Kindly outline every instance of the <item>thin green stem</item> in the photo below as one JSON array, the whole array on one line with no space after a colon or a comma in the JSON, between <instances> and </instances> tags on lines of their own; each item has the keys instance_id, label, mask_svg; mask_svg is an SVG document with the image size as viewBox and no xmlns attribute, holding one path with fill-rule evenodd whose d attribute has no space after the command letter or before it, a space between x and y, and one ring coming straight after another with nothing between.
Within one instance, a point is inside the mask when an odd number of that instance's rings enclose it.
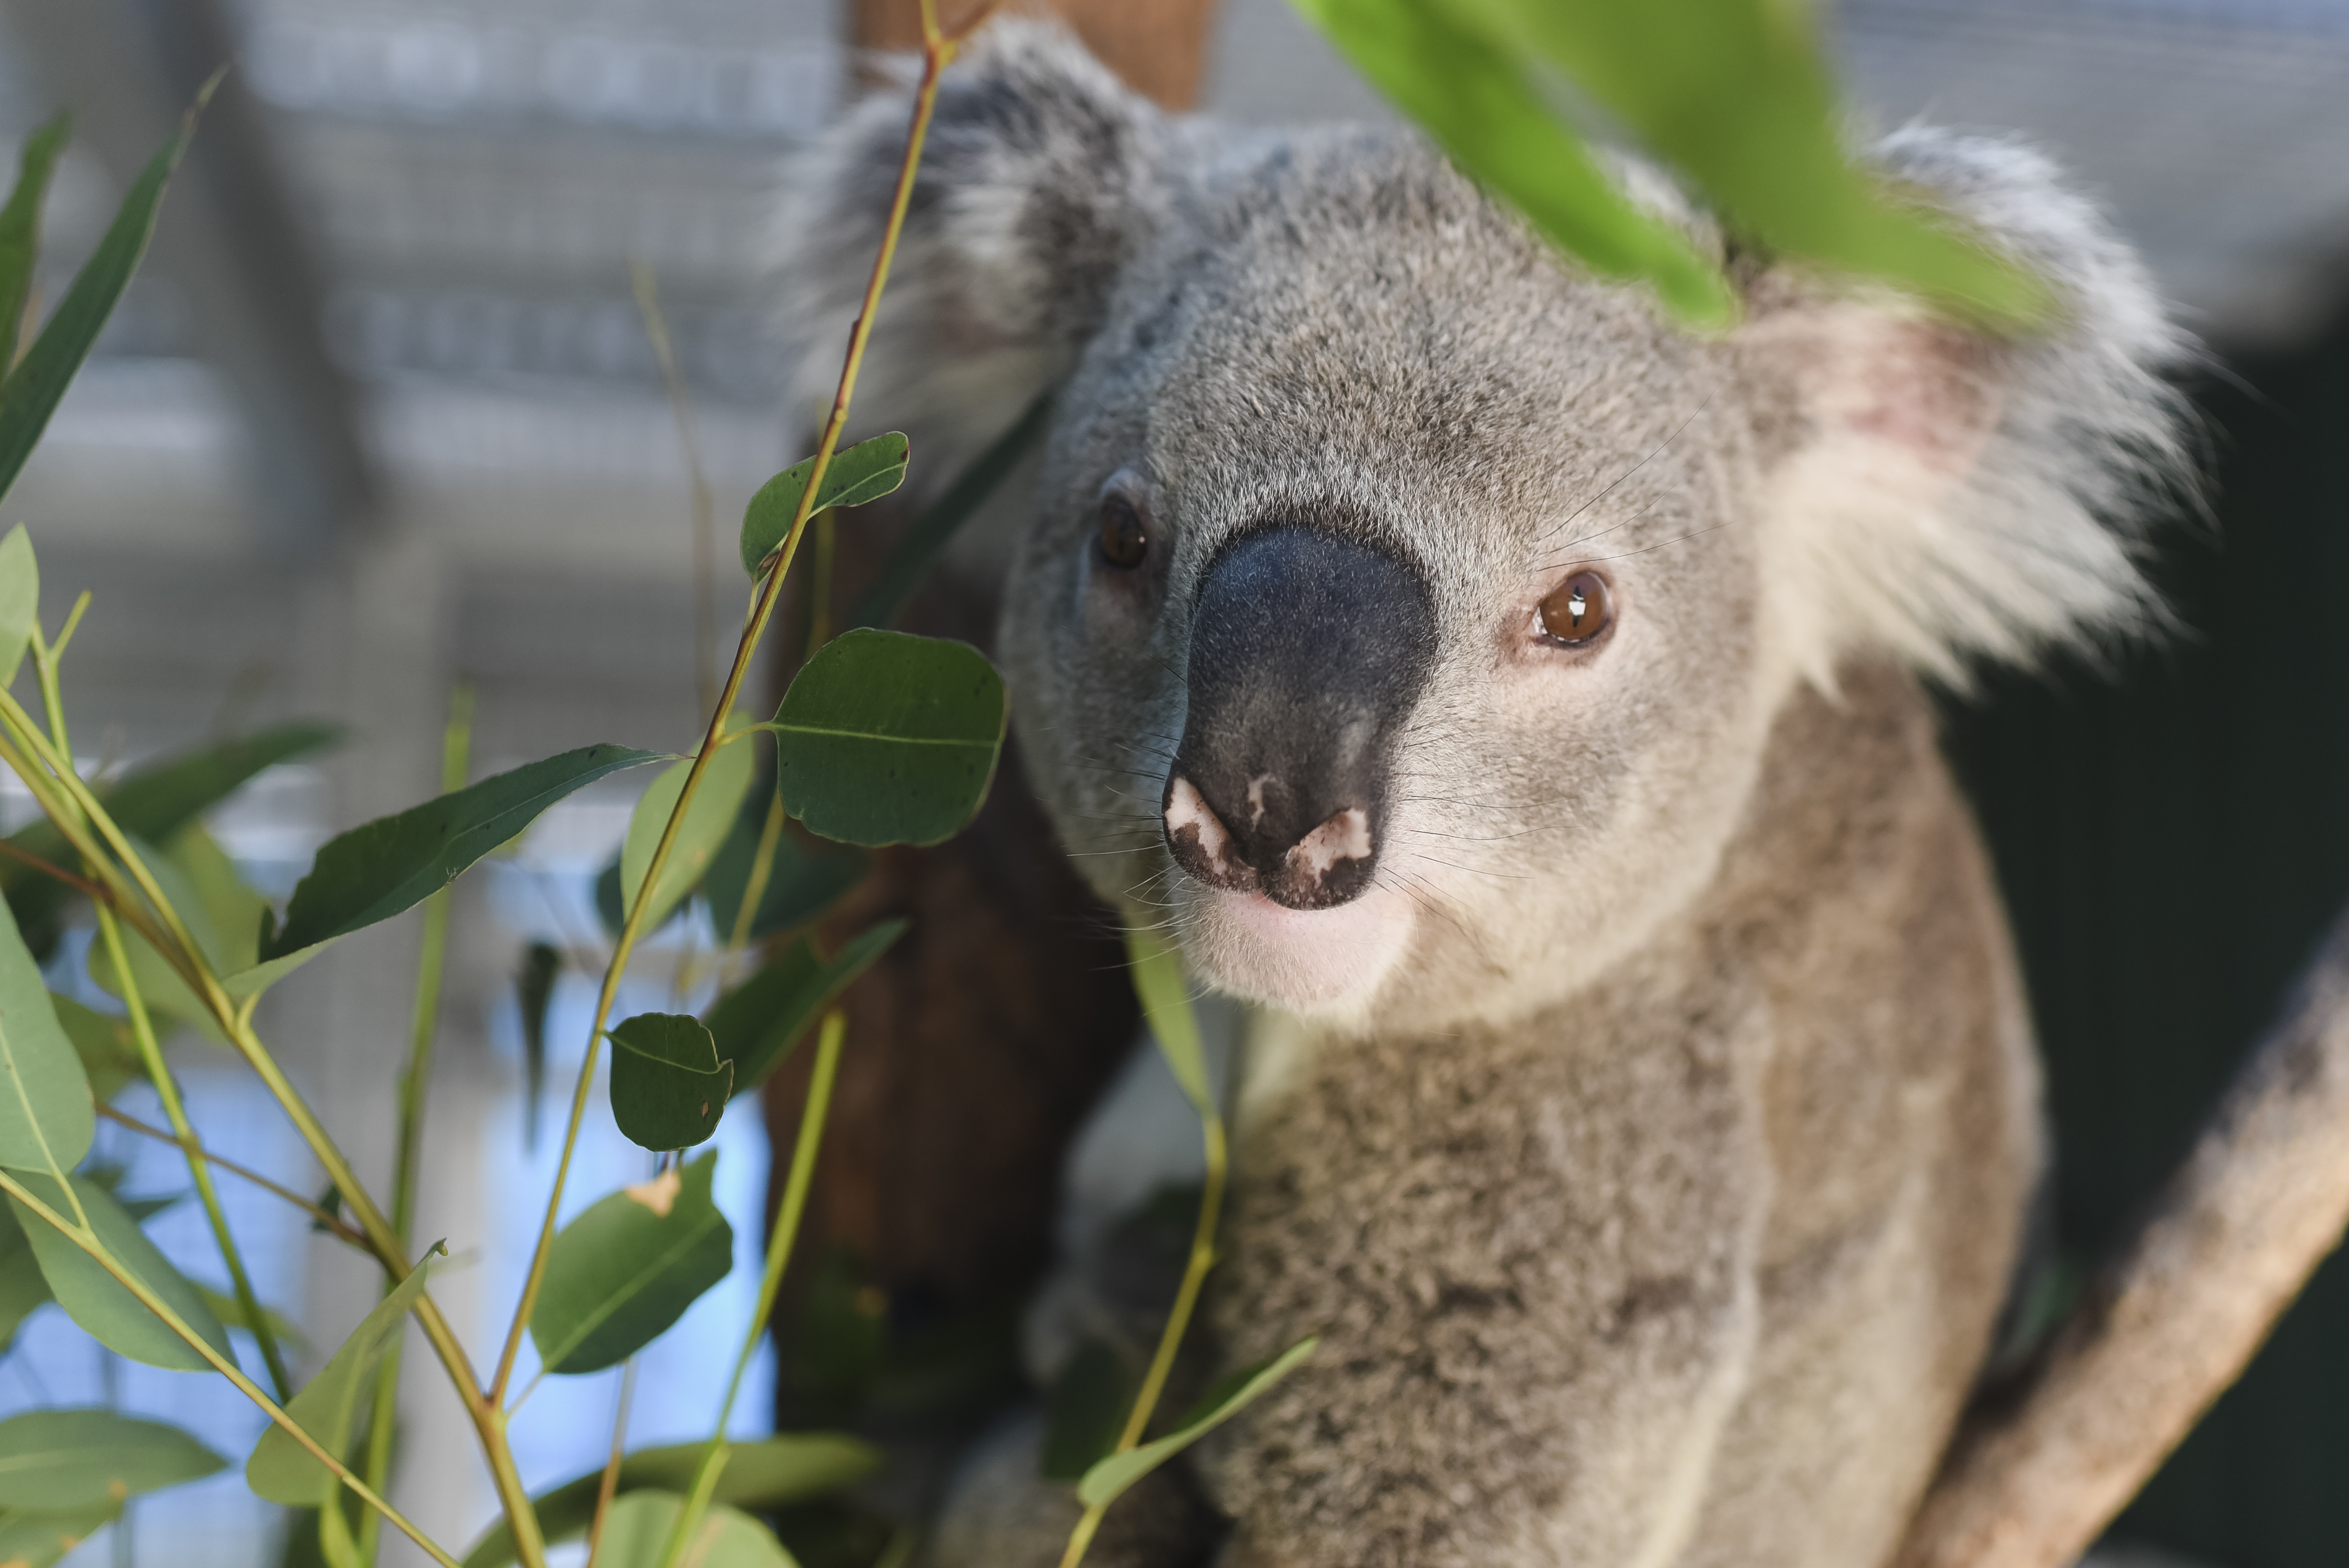
<instances>
[{"instance_id":1,"label":"thin green stem","mask_svg":"<svg viewBox=\"0 0 2349 1568\"><path fill-rule=\"evenodd\" d=\"M410 1243L452 895L445 884L425 900L422 941L414 995L408 1058L401 1076L391 1220L392 1231L403 1253ZM379 1366L365 1468L369 1484L379 1492L388 1489L402 1346L395 1336ZM463 789L468 775L474 700L471 686L460 685L451 692L444 730L440 792L444 796ZM380 1538L380 1517L369 1511L359 1521L357 1553L361 1565L374 1564Z\"/></svg>"},{"instance_id":2,"label":"thin green stem","mask_svg":"<svg viewBox=\"0 0 2349 1568\"><path fill-rule=\"evenodd\" d=\"M543 1283L571 1164L591 1092L605 1028L623 974L666 862L711 759L724 740L728 717L746 677L751 658L777 604L849 408L859 369L912 195L915 173L935 105L939 74L955 52L955 41L936 36L933 28L888 219L850 342L835 397L790 528L766 572L719 699L609 959L593 1015L557 1169L523 1287L488 1393L492 1405L501 1404Z\"/></svg>"},{"instance_id":3,"label":"thin green stem","mask_svg":"<svg viewBox=\"0 0 2349 1568\"><path fill-rule=\"evenodd\" d=\"M695 665L697 695L705 712L714 700L716 688L716 554L714 501L707 479L690 399L678 366L659 301L655 275L649 264L638 258L630 263L635 296L661 375L686 463L690 500L695 593Z\"/></svg>"},{"instance_id":4,"label":"thin green stem","mask_svg":"<svg viewBox=\"0 0 2349 1568\"><path fill-rule=\"evenodd\" d=\"M1206 1170L1192 1248L1175 1302L1114 1451L1126 1451L1139 1445L1173 1368L1175 1357L1215 1257L1215 1240L1227 1171L1227 1143L1220 1117L1209 1115L1202 1122Z\"/></svg>"},{"instance_id":5,"label":"thin green stem","mask_svg":"<svg viewBox=\"0 0 2349 1568\"><path fill-rule=\"evenodd\" d=\"M619 1475L625 1453L625 1442L640 1362L633 1356L627 1360L623 1374L606 1464L600 1477L595 1507L588 1532L585 1568L595 1568L610 1510L616 1494Z\"/></svg>"},{"instance_id":6,"label":"thin green stem","mask_svg":"<svg viewBox=\"0 0 2349 1568\"><path fill-rule=\"evenodd\" d=\"M192 1132L183 1138L124 1114L110 1105L99 1103L93 1107L97 1114L135 1133L180 1148L192 1160L239 1177L305 1212L316 1225L353 1247L372 1256L377 1254L366 1237L359 1232L295 1191L255 1171L209 1150Z\"/></svg>"},{"instance_id":7,"label":"thin green stem","mask_svg":"<svg viewBox=\"0 0 2349 1568\"><path fill-rule=\"evenodd\" d=\"M72 1241L188 1346L223 1376L366 1503L386 1516L443 1568L463 1568L460 1563L378 1495L236 1367L198 1335L140 1279L111 1255L90 1230L69 1223L6 1172L0 1169L0 1190Z\"/></svg>"},{"instance_id":8,"label":"thin green stem","mask_svg":"<svg viewBox=\"0 0 2349 1568\"><path fill-rule=\"evenodd\" d=\"M779 790L772 794L721 963L747 947L757 913L771 880L786 816Z\"/></svg>"},{"instance_id":9,"label":"thin green stem","mask_svg":"<svg viewBox=\"0 0 2349 1568\"><path fill-rule=\"evenodd\" d=\"M677 1516L658 1568L675 1568L707 1508L730 1451L726 1432L747 1370L765 1335L811 1189L845 1032L845 1014L835 1007L823 1022L789 1174L768 1244L764 1273L755 1310L741 1344L712 1437L705 1448L685 1504Z\"/></svg>"}]
</instances>

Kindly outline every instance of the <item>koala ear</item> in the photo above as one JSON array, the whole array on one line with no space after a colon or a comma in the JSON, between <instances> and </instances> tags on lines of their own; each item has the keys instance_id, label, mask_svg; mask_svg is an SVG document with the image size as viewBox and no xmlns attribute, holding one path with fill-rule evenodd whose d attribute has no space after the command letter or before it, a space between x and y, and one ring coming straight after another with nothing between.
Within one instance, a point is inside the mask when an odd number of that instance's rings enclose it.
<instances>
[{"instance_id":1,"label":"koala ear","mask_svg":"<svg viewBox=\"0 0 2349 1568\"><path fill-rule=\"evenodd\" d=\"M2138 570L2143 530L2187 489L2179 439L2181 402L2161 374L2187 357L2187 340L2168 324L2135 255L2036 153L2008 144L1912 128L1876 149L1882 170L2041 273L2057 298L2055 317L2034 335L2002 339L1951 324L1901 297L1837 294L1784 272L1763 273L1749 286L1749 318L1733 338L1765 468L1763 561L1770 624L1786 630L1795 667L1826 690L1839 657L1874 649L1961 687L1976 659L2020 661L2158 621L2162 611Z\"/></svg>"},{"instance_id":2,"label":"koala ear","mask_svg":"<svg viewBox=\"0 0 2349 1568\"><path fill-rule=\"evenodd\" d=\"M1169 206L1176 127L1148 102L1127 90L1068 33L1054 26L1009 19L991 25L944 77L898 249L861 371L857 404L869 419L908 429L924 482L944 484L1068 369L1103 316L1115 278ZM792 366L789 406L813 427L829 408L848 337L881 240L907 132L912 93L902 88L866 98L795 169L781 214L778 263Z\"/></svg>"}]
</instances>

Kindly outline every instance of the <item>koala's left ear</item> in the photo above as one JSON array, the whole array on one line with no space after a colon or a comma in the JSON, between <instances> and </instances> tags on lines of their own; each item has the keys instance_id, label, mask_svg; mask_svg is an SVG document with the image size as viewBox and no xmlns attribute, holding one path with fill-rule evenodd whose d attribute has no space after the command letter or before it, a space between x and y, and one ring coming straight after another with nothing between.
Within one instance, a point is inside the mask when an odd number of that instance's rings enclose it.
<instances>
[{"instance_id":1,"label":"koala's left ear","mask_svg":"<svg viewBox=\"0 0 2349 1568\"><path fill-rule=\"evenodd\" d=\"M944 76L898 250L862 370L856 404L874 421L908 430L923 482L942 485L1067 370L1102 320L1116 276L1160 222L1177 190L1175 148L1191 133L1122 85L1061 27L1008 18L990 25ZM829 407L847 340L883 232L907 133L911 91L879 92L857 107L792 171L779 221L777 267L792 355L791 408L813 425Z\"/></svg>"},{"instance_id":2,"label":"koala's left ear","mask_svg":"<svg viewBox=\"0 0 2349 1568\"><path fill-rule=\"evenodd\" d=\"M1787 655L1812 681L1829 689L1837 659L1873 649L1961 686L1973 659L2026 660L2051 648L2145 624L2160 612L2138 569L2140 531L2180 490L2179 400L2161 375L2186 356L2186 339L2168 324L2136 257L2039 155L2010 144L1910 129L1877 148L1878 168L2037 271L2054 289L2057 315L2038 335L2002 339L1959 327L1899 297L1833 293L1785 273L1764 273L1749 284L1749 318L1733 340L1765 469L1763 559L1771 626L1787 629Z\"/></svg>"}]
</instances>

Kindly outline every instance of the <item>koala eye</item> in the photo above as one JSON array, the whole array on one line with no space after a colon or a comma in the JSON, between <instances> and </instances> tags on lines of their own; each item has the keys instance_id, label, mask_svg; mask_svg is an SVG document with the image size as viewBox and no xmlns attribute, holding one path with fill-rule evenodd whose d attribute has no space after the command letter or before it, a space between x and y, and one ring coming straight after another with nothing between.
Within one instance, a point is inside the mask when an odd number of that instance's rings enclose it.
<instances>
[{"instance_id":1,"label":"koala eye","mask_svg":"<svg viewBox=\"0 0 2349 1568\"><path fill-rule=\"evenodd\" d=\"M1607 581L1594 571L1576 572L1540 603L1537 612L1538 630L1547 640L1571 648L1588 645L1608 628L1613 617Z\"/></svg>"},{"instance_id":2,"label":"koala eye","mask_svg":"<svg viewBox=\"0 0 2349 1568\"><path fill-rule=\"evenodd\" d=\"M1146 556L1149 541L1141 515L1130 500L1114 492L1103 500L1101 509L1101 522L1096 542L1102 561L1118 570L1132 570L1141 565Z\"/></svg>"}]
</instances>

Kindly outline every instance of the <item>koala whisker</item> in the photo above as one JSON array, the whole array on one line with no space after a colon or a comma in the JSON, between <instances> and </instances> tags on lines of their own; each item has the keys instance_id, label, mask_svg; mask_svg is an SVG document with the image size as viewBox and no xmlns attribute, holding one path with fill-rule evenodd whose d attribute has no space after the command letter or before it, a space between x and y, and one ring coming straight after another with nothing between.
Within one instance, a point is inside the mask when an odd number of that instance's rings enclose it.
<instances>
[{"instance_id":1,"label":"koala whisker","mask_svg":"<svg viewBox=\"0 0 2349 1568\"><path fill-rule=\"evenodd\" d=\"M1427 804L1442 804L1473 810L1499 811L1506 810L1504 807L1443 797L1393 795L1389 798L1399 803Z\"/></svg>"},{"instance_id":2,"label":"koala whisker","mask_svg":"<svg viewBox=\"0 0 2349 1568\"><path fill-rule=\"evenodd\" d=\"M1594 562L1605 562L1631 558L1720 531L1732 525L1729 521L1704 528L1640 549L1603 557L1593 558Z\"/></svg>"},{"instance_id":3,"label":"koala whisker","mask_svg":"<svg viewBox=\"0 0 2349 1568\"><path fill-rule=\"evenodd\" d=\"M1661 504L1662 497L1619 522L1589 533L1578 535L1557 548L1562 552L1551 560L1542 562L1532 569L1537 573L1551 570L1573 559L1571 552L1591 541L1628 527L1646 518Z\"/></svg>"},{"instance_id":4,"label":"koala whisker","mask_svg":"<svg viewBox=\"0 0 2349 1568\"><path fill-rule=\"evenodd\" d=\"M1664 440L1621 475L1539 539L1546 539L1566 529L1593 506L1611 493L1671 445L1710 406L1713 395L1708 394L1697 408Z\"/></svg>"},{"instance_id":5,"label":"koala whisker","mask_svg":"<svg viewBox=\"0 0 2349 1568\"><path fill-rule=\"evenodd\" d=\"M1505 880L1534 880L1524 873L1506 873L1445 861L1422 851L1413 851L1411 857L1466 873Z\"/></svg>"}]
</instances>

